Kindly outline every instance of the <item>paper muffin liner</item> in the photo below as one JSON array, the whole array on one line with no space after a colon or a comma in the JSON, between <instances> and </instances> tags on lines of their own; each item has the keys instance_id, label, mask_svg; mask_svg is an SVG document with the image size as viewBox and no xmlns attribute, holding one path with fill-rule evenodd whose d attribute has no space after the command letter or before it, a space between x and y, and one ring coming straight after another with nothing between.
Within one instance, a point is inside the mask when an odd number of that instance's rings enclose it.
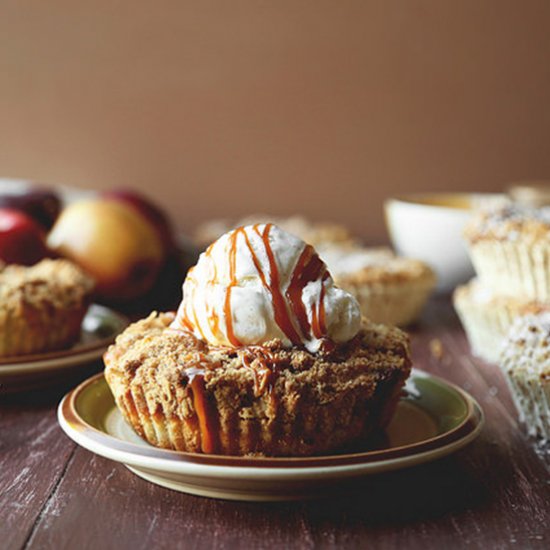
<instances>
[{"instance_id":1,"label":"paper muffin liner","mask_svg":"<svg viewBox=\"0 0 550 550\"><path fill-rule=\"evenodd\" d=\"M414 322L420 315L433 289L435 282L430 280L390 282L386 283L378 282L370 284L366 283L354 283L343 281L337 281L339 286L353 295L359 303L363 315L374 322L390 325L401 326L406 326Z\"/></svg>"},{"instance_id":2,"label":"paper muffin liner","mask_svg":"<svg viewBox=\"0 0 550 550\"><path fill-rule=\"evenodd\" d=\"M22 307L21 311L6 313L2 320L0 334L0 356L5 357L41 353L69 347L77 341L81 332L81 324L89 304L68 308L56 308L50 303L47 308L39 309L29 306Z\"/></svg>"},{"instance_id":3,"label":"paper muffin liner","mask_svg":"<svg viewBox=\"0 0 550 550\"><path fill-rule=\"evenodd\" d=\"M489 362L496 363L500 356L505 337L515 319L525 313L526 309L532 302L526 300L523 311L516 300L511 301L504 297L486 302L479 302L472 298L467 292L460 292L468 287L458 287L453 296L454 305L466 333L473 354Z\"/></svg>"},{"instance_id":4,"label":"paper muffin liner","mask_svg":"<svg viewBox=\"0 0 550 550\"><path fill-rule=\"evenodd\" d=\"M534 373L530 373L523 369L503 368L503 371L507 380L510 391L519 414L520 421L526 425L529 435L543 439L545 441L550 441L550 380L538 376Z\"/></svg>"},{"instance_id":5,"label":"paper muffin liner","mask_svg":"<svg viewBox=\"0 0 550 550\"><path fill-rule=\"evenodd\" d=\"M550 304L542 302L496 294L490 289L485 287L481 281L474 279L467 284L456 289L453 296L453 303L464 328L473 353L478 356L490 362L498 362L505 338L509 332L511 326L517 318L550 310Z\"/></svg>"},{"instance_id":6,"label":"paper muffin liner","mask_svg":"<svg viewBox=\"0 0 550 550\"><path fill-rule=\"evenodd\" d=\"M550 242L538 242L533 245L519 241L502 241L494 239L483 239L470 244L470 255L479 279L487 286L493 289L496 293L542 301L550 301Z\"/></svg>"},{"instance_id":7,"label":"paper muffin liner","mask_svg":"<svg viewBox=\"0 0 550 550\"><path fill-rule=\"evenodd\" d=\"M550 441L550 312L546 312L530 315L516 321L508 333L500 360L500 365L507 381L512 396L519 413L519 420L525 424L529 434L545 441Z\"/></svg>"},{"instance_id":8,"label":"paper muffin liner","mask_svg":"<svg viewBox=\"0 0 550 550\"><path fill-rule=\"evenodd\" d=\"M189 385L185 388L166 388L162 399L142 384L132 384L126 389L114 380L112 373L106 376L119 408L126 420L138 434L151 444L163 448L196 453L208 453L229 455L308 456L322 453L347 446L384 426L392 417L406 378L398 375L379 383L374 400L366 400L363 389L357 388L345 392L331 403L316 403L305 398L307 391L303 392L297 403L281 399L278 404L276 396L267 393L250 407L228 407L226 388L218 387L211 388L202 381L198 386ZM181 404L176 415L167 408L172 399Z\"/></svg>"}]
</instances>

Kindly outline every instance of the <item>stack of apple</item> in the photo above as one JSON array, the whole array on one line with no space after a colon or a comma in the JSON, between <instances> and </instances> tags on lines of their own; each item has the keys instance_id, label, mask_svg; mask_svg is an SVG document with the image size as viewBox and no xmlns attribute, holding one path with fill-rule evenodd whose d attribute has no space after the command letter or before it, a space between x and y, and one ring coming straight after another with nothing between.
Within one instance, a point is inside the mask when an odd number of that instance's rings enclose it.
<instances>
[{"instance_id":1,"label":"stack of apple","mask_svg":"<svg viewBox=\"0 0 550 550\"><path fill-rule=\"evenodd\" d=\"M20 195L0 195L0 261L30 265L46 257L63 257L71 260L95 278L98 298L106 303L129 304L139 299L141 307L144 300L154 307L170 307L169 301L176 302L184 273L179 261L169 221L160 209L150 201L136 192L125 190L109 191L94 198L72 203L62 209L59 199L53 191L32 189Z\"/></svg>"}]
</instances>

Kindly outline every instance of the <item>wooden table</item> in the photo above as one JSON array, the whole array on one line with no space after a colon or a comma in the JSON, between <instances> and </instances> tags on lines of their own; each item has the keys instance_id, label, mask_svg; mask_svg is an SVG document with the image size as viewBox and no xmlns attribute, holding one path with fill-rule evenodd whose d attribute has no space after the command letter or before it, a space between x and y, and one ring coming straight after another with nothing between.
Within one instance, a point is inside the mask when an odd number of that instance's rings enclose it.
<instances>
[{"instance_id":1,"label":"wooden table","mask_svg":"<svg viewBox=\"0 0 550 550\"><path fill-rule=\"evenodd\" d=\"M478 440L457 454L434 463L368 479L359 493L318 501L262 504L209 500L163 489L137 478L124 467L78 447L63 434L56 421L56 406L66 388L10 397L0 395L0 548L94 548L264 548L361 547L384 548L550 548L550 462L548 455L536 454L533 442L524 436L499 369L471 357L462 331L447 298L431 302L421 323L411 331L415 365L449 379L473 394L484 408L487 424ZM437 351L434 339L442 344L442 357Z\"/></svg>"}]
</instances>

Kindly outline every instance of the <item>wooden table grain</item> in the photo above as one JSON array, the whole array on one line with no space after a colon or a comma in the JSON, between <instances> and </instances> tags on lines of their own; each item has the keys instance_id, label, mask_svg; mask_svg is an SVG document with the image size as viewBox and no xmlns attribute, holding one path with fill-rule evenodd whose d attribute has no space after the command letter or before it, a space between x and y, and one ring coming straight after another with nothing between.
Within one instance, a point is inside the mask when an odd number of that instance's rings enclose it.
<instances>
[{"instance_id":1,"label":"wooden table grain","mask_svg":"<svg viewBox=\"0 0 550 550\"><path fill-rule=\"evenodd\" d=\"M282 503L244 503L207 499L166 490L138 478L121 465L95 455L75 445L62 432L56 421L56 405L67 388L10 396L0 394L0 549L76 548L80 549L199 548L416 548L429 549L452 548L550 548L550 459L523 432L499 369L472 357L463 333L447 298L433 299L419 324L411 330L415 366L446 378L475 395L486 413L486 426L478 439L463 451L436 462L388 474L367 478L353 493L314 501Z\"/></svg>"}]
</instances>

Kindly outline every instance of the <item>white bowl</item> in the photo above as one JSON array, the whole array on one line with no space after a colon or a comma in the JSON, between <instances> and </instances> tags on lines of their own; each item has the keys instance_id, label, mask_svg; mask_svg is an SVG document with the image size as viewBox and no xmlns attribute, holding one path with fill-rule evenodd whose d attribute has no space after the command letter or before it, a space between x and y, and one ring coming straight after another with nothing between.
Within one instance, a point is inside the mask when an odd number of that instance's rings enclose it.
<instances>
[{"instance_id":1,"label":"white bowl","mask_svg":"<svg viewBox=\"0 0 550 550\"><path fill-rule=\"evenodd\" d=\"M509 202L505 194L467 193L427 193L388 199L385 203L386 224L394 247L400 255L423 260L434 269L438 278L438 291L448 292L471 278L475 274L462 235L464 227L474 211L481 208Z\"/></svg>"}]
</instances>

